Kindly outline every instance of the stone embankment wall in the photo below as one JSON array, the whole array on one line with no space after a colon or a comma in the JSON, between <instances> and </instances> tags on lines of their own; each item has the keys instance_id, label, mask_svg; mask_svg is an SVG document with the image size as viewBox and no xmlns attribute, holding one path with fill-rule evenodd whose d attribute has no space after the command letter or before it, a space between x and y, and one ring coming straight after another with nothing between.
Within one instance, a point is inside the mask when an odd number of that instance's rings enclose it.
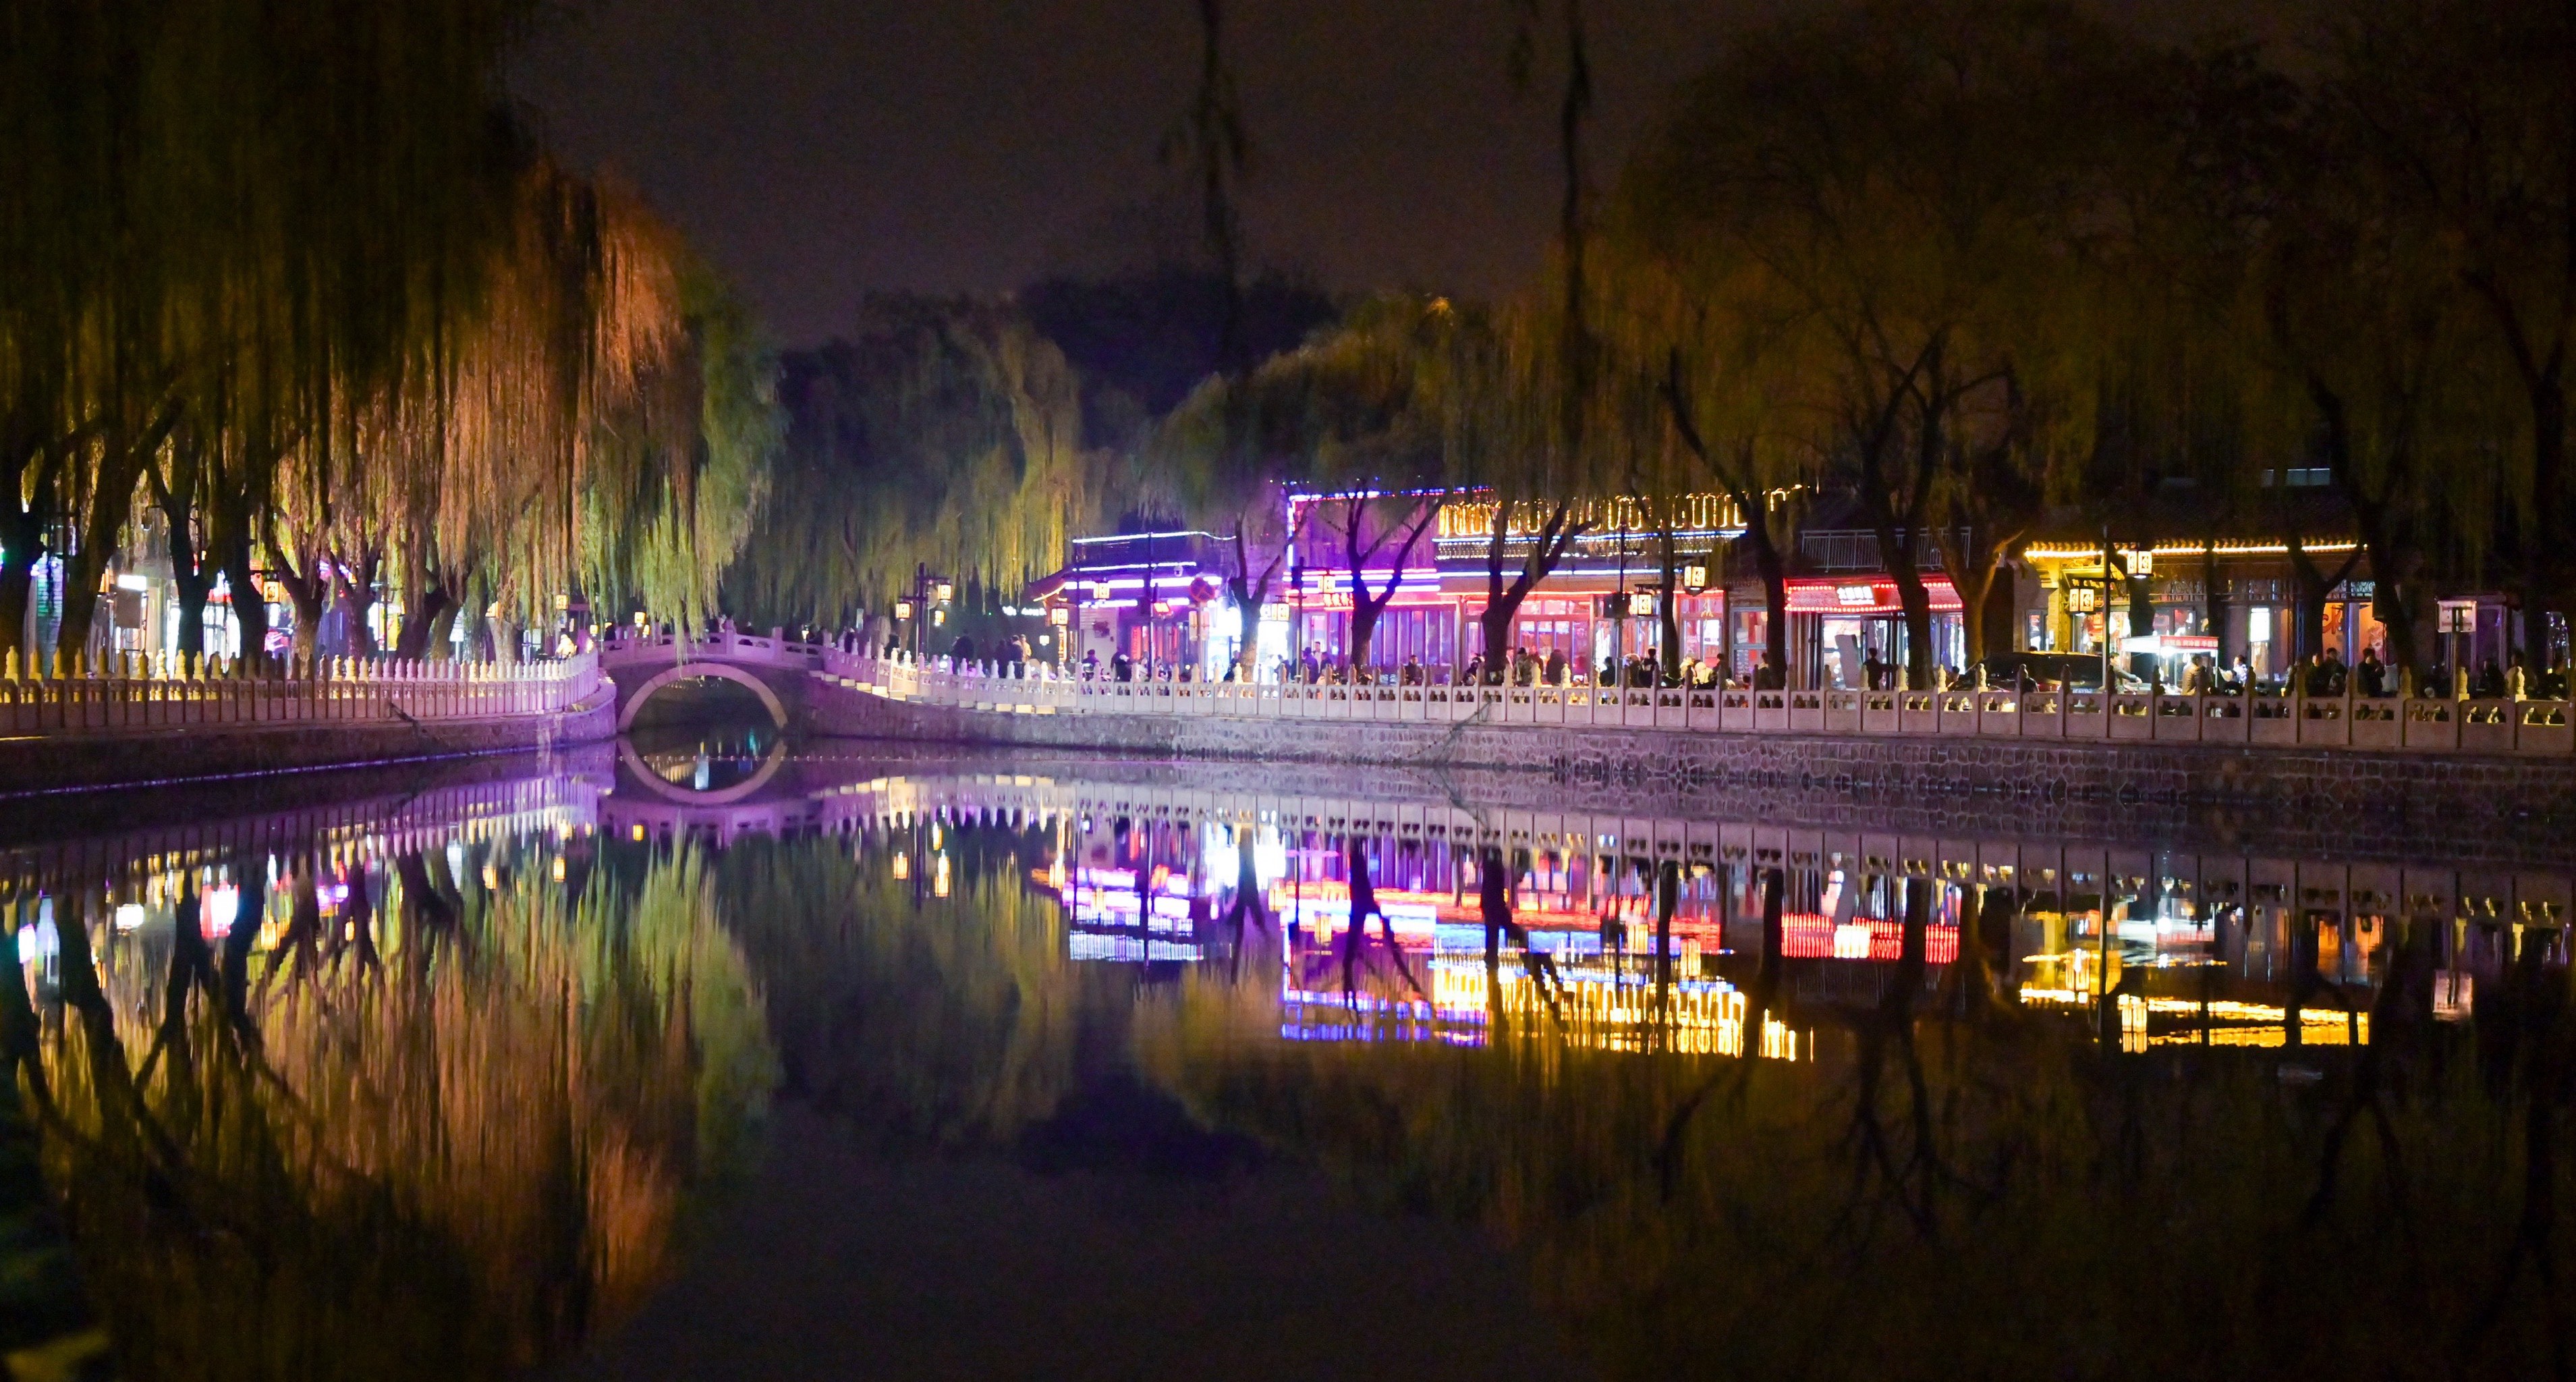
<instances>
[{"instance_id":1,"label":"stone embankment wall","mask_svg":"<svg viewBox=\"0 0 2576 1382\"><path fill-rule=\"evenodd\" d=\"M612 690L604 684L590 700L563 712L466 720L367 722L317 721L197 726L0 740L0 796L108 788L301 771L348 765L421 760L551 748L614 738L617 720Z\"/></svg>"},{"instance_id":2,"label":"stone embankment wall","mask_svg":"<svg viewBox=\"0 0 2576 1382\"><path fill-rule=\"evenodd\" d=\"M2576 761L2544 759L2188 743L2093 743L1851 735L1724 734L1654 729L1344 722L1203 716L1000 714L889 700L847 687L818 688L809 705L809 728L818 734L950 744L1017 745L1109 751L1130 757L1250 759L1509 774L1549 781L1575 793L1668 794L1818 827L1905 817L1909 829L1970 834L2046 832L2114 842L2193 842L2210 847L2245 839L2331 856L2417 855L2446 846L2480 858L2562 859L2576 852Z\"/></svg>"}]
</instances>

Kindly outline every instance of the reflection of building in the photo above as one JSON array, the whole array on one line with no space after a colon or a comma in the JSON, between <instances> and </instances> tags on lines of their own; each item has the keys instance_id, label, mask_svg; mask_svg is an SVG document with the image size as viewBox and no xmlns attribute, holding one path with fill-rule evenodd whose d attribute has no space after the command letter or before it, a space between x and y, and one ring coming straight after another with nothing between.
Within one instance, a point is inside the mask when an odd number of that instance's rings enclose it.
<instances>
[{"instance_id":1,"label":"reflection of building","mask_svg":"<svg viewBox=\"0 0 2576 1382\"><path fill-rule=\"evenodd\" d=\"M1051 821L1061 852L1033 881L1063 891L1088 867L1099 893L1080 902L1075 932L1192 944L1236 974L1280 965L1283 1025L1295 1034L1479 1040L1484 1023L1456 965L1483 972L1483 870L1495 866L1528 945L1591 1011L1631 1013L1659 980L1708 998L1773 983L1787 1028L1741 1036L1758 1048L1824 1026L1818 1010L1881 1006L1904 973L1909 904L1922 928L1917 1013L1957 1012L1967 993L1970 925L1980 942L1981 974L2005 997L2136 1019L2140 1044L2206 1035L2211 1044L2287 1042L2294 1005L2303 1042L2368 1039L2368 1014L2408 933L2430 940L2435 974L2423 1016L2456 1020L2533 945L2563 957L2576 886L2568 871L2358 863L1970 838L1936 838L1467 805L1433 801L990 777L874 780L833 796L834 808L884 822L923 812L1000 813ZM1354 947L1351 917L1353 837L1386 925L1372 918ZM1508 935L1497 939L1508 1011L1523 1003L1524 950ZM1247 870L1263 916L1240 908ZM1670 936L1669 967L1658 953L1657 932ZM1145 897L1169 894L1150 921ZM1765 924L1776 885L1776 932Z\"/></svg>"}]
</instances>

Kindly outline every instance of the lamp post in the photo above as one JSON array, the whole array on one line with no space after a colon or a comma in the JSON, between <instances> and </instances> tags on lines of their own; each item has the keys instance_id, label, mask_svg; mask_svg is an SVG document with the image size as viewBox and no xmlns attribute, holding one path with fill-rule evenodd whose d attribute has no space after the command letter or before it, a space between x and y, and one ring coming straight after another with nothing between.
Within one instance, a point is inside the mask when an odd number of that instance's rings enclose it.
<instances>
[{"instance_id":1,"label":"lamp post","mask_svg":"<svg viewBox=\"0 0 2576 1382\"><path fill-rule=\"evenodd\" d=\"M1296 618L1288 652L1291 673L1282 680L1304 680L1303 652L1306 634L1303 572L1293 553L1290 574L1292 595L1296 610Z\"/></svg>"},{"instance_id":2,"label":"lamp post","mask_svg":"<svg viewBox=\"0 0 2576 1382\"><path fill-rule=\"evenodd\" d=\"M2107 697L2113 689L2111 639L2113 599L2112 594L2112 553L2109 527L2105 523L2101 537L2102 591L2101 602L2102 634L2099 651L2101 662L2101 693Z\"/></svg>"}]
</instances>

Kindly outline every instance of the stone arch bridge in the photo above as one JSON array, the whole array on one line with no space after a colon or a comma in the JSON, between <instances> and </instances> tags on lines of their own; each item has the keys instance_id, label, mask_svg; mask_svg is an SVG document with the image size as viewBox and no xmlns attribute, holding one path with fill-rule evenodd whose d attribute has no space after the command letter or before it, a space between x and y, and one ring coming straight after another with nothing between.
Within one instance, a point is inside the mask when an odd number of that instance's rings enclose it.
<instances>
[{"instance_id":1,"label":"stone arch bridge","mask_svg":"<svg viewBox=\"0 0 2576 1382\"><path fill-rule=\"evenodd\" d=\"M822 670L826 645L788 640L779 629L764 636L725 631L703 639L680 635L626 635L601 644L599 666L614 679L619 732L631 729L640 710L656 693L681 682L702 679L728 680L752 692L780 730L798 727L805 718L814 675Z\"/></svg>"}]
</instances>

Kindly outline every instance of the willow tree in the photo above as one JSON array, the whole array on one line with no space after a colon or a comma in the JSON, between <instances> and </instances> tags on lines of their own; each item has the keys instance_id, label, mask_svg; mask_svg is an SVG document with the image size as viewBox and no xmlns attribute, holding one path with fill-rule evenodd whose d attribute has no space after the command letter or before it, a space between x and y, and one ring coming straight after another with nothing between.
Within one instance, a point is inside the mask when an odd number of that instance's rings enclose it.
<instances>
[{"instance_id":1,"label":"willow tree","mask_svg":"<svg viewBox=\"0 0 2576 1382\"><path fill-rule=\"evenodd\" d=\"M1079 382L1059 351L1009 308L956 301L882 297L873 301L853 337L782 359L779 398L787 422L779 459L755 532L723 579L725 607L752 618L832 623L909 590L922 570L995 589L1010 589L1061 564L1069 535L1091 519L1106 486L1106 458L1082 446Z\"/></svg>"},{"instance_id":2,"label":"willow tree","mask_svg":"<svg viewBox=\"0 0 2576 1382\"><path fill-rule=\"evenodd\" d=\"M361 617L376 571L397 572L407 601L396 650L415 657L443 638L468 589L480 586L505 625L552 616L551 596L640 594L658 608L687 612L711 606L712 576L740 545L775 426L767 397L767 359L747 318L668 227L623 190L570 177L540 158L525 165L511 192L509 229L478 267L484 289L414 368L369 394L352 396L332 427L337 449L307 442L293 450L268 529L271 560L304 615L334 592Z\"/></svg>"},{"instance_id":3,"label":"willow tree","mask_svg":"<svg viewBox=\"0 0 2576 1382\"><path fill-rule=\"evenodd\" d=\"M1609 234L1608 351L1632 389L1643 384L1666 423L1640 477L1667 512L1678 497L1698 489L1723 494L1743 528L1741 541L1763 589L1766 614L1764 652L1771 668L1788 666L1787 574L1798 495L1812 486L1816 465L1793 420L1777 415L1773 401L1790 393L1790 382L1774 376L1788 360L1777 339L1783 315L1761 296L1772 286L1767 277L1697 253L1695 239L1666 240L1632 185L1623 189L1624 208ZM1671 603L1671 540L1666 536L1666 605ZM1666 614L1668 647L1676 632ZM1668 535L1672 525L1668 513L1659 527Z\"/></svg>"},{"instance_id":4,"label":"willow tree","mask_svg":"<svg viewBox=\"0 0 2576 1382\"><path fill-rule=\"evenodd\" d=\"M1184 515L1229 527L1236 558L1229 591L1249 630L1257 625L1317 506L1289 507L1289 490L1394 491L1401 499L1340 501L1329 522L1349 570L1384 560L1400 568L1435 522L1444 480L1442 428L1433 365L1456 321L1446 302L1390 295L1359 303L1338 326L1317 331L1303 346L1274 355L1240 378L1218 375L1207 380L1164 420L1145 452L1146 470L1158 480L1158 495ZM1401 577L1381 589L1354 587L1352 646L1356 661ZM1255 641L1247 634L1237 654L1243 672L1251 671Z\"/></svg>"},{"instance_id":5,"label":"willow tree","mask_svg":"<svg viewBox=\"0 0 2576 1382\"><path fill-rule=\"evenodd\" d=\"M1690 86L1651 159L1658 218L1711 255L1772 279L1765 294L1785 303L1798 387L1781 405L1801 416L1811 447L1845 474L1897 589L1909 636L1908 677L1919 686L1931 671L1929 570L1944 496L1994 490L1977 472L2026 456L2033 331L2065 297L2059 278L2101 197L2094 185L2116 141L2133 54L2107 30L2056 4L2005 5L1966 0L1911 6L1870 2L1759 24L1736 34L1716 66Z\"/></svg>"},{"instance_id":6,"label":"willow tree","mask_svg":"<svg viewBox=\"0 0 2576 1382\"><path fill-rule=\"evenodd\" d=\"M2499 576L2518 593L2524 616L2524 652L2535 670L2552 660L2550 618L2576 608L2576 566L2566 536L2576 517L2576 478L2570 475L2571 391L2576 391L2576 155L2576 13L2548 0L2374 0L2333 10L2323 38L2333 63L2314 91L2314 117L2334 152L2338 199L2367 217L2345 219L2379 244L2354 247L2371 258L2349 267L2406 276L2416 289L2447 289L2437 309L2460 333L2472 368L2494 381L2474 431L2496 444L2479 462L2498 482L2494 506L2459 510L2476 540L2495 544ZM2421 334L2398 320L2387 324L2401 337Z\"/></svg>"},{"instance_id":7,"label":"willow tree","mask_svg":"<svg viewBox=\"0 0 2576 1382\"><path fill-rule=\"evenodd\" d=\"M141 0L114 7L12 5L0 89L0 143L14 185L0 217L0 384L0 431L17 483L0 617L23 613L25 576L46 520L68 520L80 543L66 554L84 594L116 543L147 472L186 415L212 412L247 439L227 458L256 460L288 437L317 448L326 469L340 459L328 420L402 371L473 294L472 272L518 146L498 88L498 59L530 6L521 0L343 6L312 0ZM92 606L82 597L66 607L65 644L84 638ZM256 473L227 476L226 492L258 494L266 480Z\"/></svg>"}]
</instances>

